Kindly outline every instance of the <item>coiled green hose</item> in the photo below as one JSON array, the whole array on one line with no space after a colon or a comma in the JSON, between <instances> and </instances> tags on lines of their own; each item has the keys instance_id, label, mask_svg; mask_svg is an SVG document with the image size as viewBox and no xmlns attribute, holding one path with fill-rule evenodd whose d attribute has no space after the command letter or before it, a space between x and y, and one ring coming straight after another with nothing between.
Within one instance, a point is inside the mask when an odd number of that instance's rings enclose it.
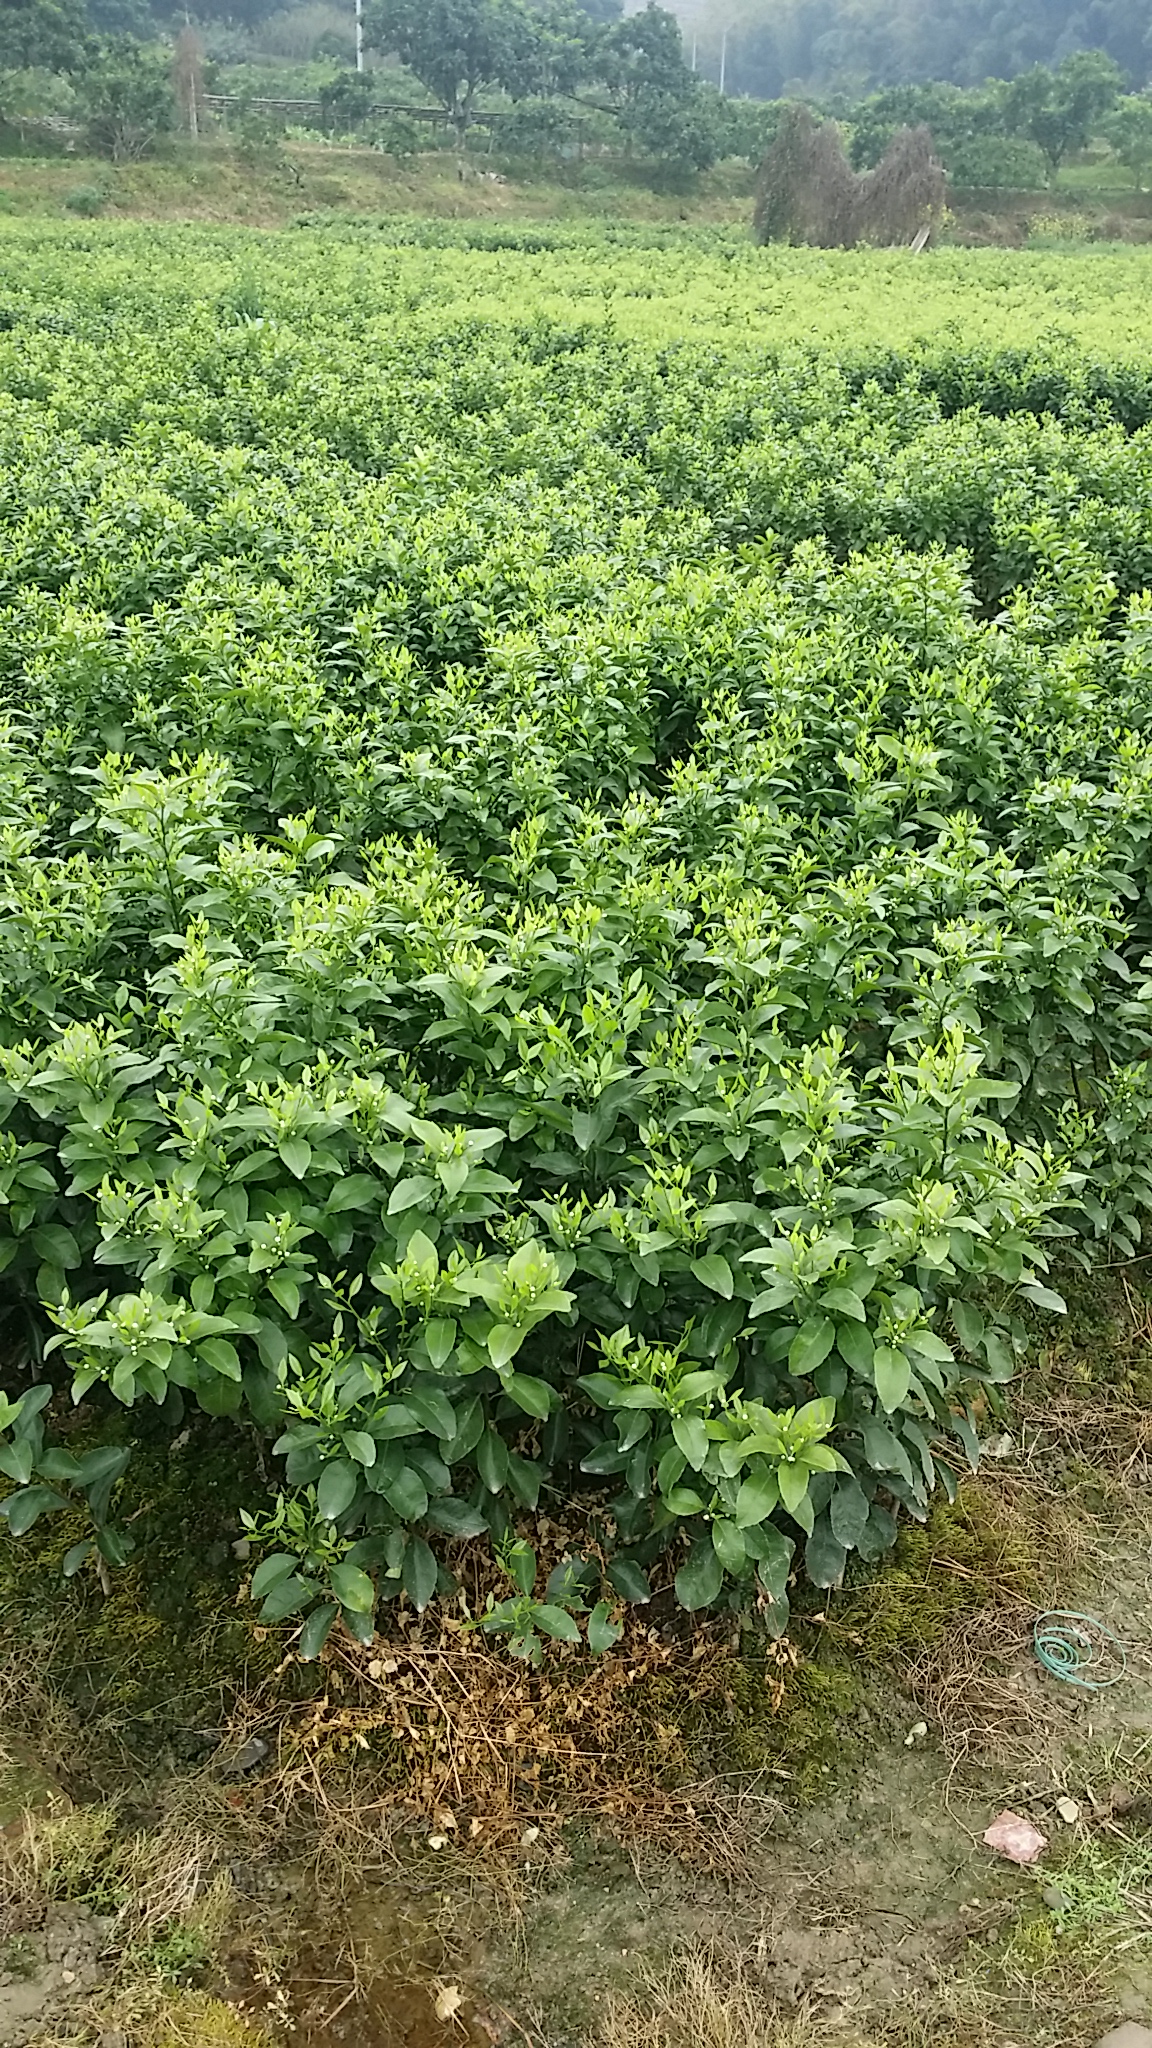
<instances>
[{"instance_id":1,"label":"coiled green hose","mask_svg":"<svg viewBox=\"0 0 1152 2048\"><path fill-rule=\"evenodd\" d=\"M1105 1624L1094 1617L1072 1610L1051 1610L1039 1616L1034 1624L1033 1639L1035 1654L1042 1667L1063 1682L1092 1691L1103 1690L1119 1682L1127 1671L1127 1653L1119 1637ZM1117 1667L1109 1672L1109 1663Z\"/></svg>"}]
</instances>

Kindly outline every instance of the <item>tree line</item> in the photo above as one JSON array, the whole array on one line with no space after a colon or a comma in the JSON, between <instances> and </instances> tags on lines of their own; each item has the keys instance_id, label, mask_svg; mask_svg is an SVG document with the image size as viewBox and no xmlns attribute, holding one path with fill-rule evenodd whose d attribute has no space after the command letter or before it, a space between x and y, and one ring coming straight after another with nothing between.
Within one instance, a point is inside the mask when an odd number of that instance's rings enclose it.
<instances>
[{"instance_id":1,"label":"tree line","mask_svg":"<svg viewBox=\"0 0 1152 2048\"><path fill-rule=\"evenodd\" d=\"M805 102L844 129L853 173L875 170L902 129L927 129L942 164L956 186L1031 188L1055 176L1068 156L1103 135L1139 188L1152 161L1152 97L1123 89L1131 80L1107 50L1073 50L1054 65L1034 63L1012 77L963 86L948 80L891 83L866 94L794 92L758 103L724 95L691 64L700 47L685 40L678 17L654 1L626 18L620 0L365 0L364 35L369 54L404 65L463 144L477 118L493 121L511 152L555 157L589 134L683 172L702 171L724 156L760 163L792 106ZM92 145L105 154L132 153L131 140L158 135L176 119L171 50L159 45L154 21L150 41L99 33L99 10L122 0L0 0L0 65L11 71L33 66L67 74L79 83ZM373 75L341 70L321 93L321 119L344 134L365 126L372 117ZM808 0L810 13L826 0Z\"/></svg>"},{"instance_id":2,"label":"tree line","mask_svg":"<svg viewBox=\"0 0 1152 2048\"><path fill-rule=\"evenodd\" d=\"M1016 0L1008 7L1000 0L678 0L688 46L695 44L699 69L715 81L723 61L727 91L761 100L842 93L855 97L886 87L933 81L977 87L990 78L1009 80L1040 65L1052 71L1077 51L1098 50L1112 58L1132 86L1140 87L1152 79L1152 7L1147 0Z\"/></svg>"}]
</instances>

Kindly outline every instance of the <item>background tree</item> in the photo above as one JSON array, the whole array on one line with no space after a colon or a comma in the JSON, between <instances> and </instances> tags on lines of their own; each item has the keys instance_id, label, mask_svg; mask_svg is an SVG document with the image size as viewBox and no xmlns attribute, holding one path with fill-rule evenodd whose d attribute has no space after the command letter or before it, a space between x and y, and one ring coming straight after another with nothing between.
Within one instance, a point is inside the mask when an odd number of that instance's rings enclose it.
<instances>
[{"instance_id":1,"label":"background tree","mask_svg":"<svg viewBox=\"0 0 1152 2048\"><path fill-rule=\"evenodd\" d=\"M590 53L589 67L629 142L649 153L694 169L705 169L720 155L724 141L723 110L716 96L695 77L684 62L681 32L676 16L652 1L642 10L601 32Z\"/></svg>"},{"instance_id":2,"label":"background tree","mask_svg":"<svg viewBox=\"0 0 1152 2048\"><path fill-rule=\"evenodd\" d=\"M69 72L80 70L91 54L90 32L83 0L0 0L0 64L6 70L23 70L35 67L50 71Z\"/></svg>"},{"instance_id":3,"label":"background tree","mask_svg":"<svg viewBox=\"0 0 1152 2048\"><path fill-rule=\"evenodd\" d=\"M591 56L602 29L592 15L575 0L531 0L527 10L527 31L522 39L518 58L510 54L499 83L514 99L565 97L573 95L587 74Z\"/></svg>"},{"instance_id":4,"label":"background tree","mask_svg":"<svg viewBox=\"0 0 1152 2048\"><path fill-rule=\"evenodd\" d=\"M538 53L541 39L541 21L519 0L371 0L365 14L365 40L374 49L397 56L443 107L462 138L470 121L477 92L486 86L514 85L523 80Z\"/></svg>"},{"instance_id":5,"label":"background tree","mask_svg":"<svg viewBox=\"0 0 1152 2048\"><path fill-rule=\"evenodd\" d=\"M87 14L92 30L100 37L120 38L129 37L142 41L154 39L158 31L157 16L152 13L147 0L87 0Z\"/></svg>"},{"instance_id":6,"label":"background tree","mask_svg":"<svg viewBox=\"0 0 1152 2048\"><path fill-rule=\"evenodd\" d=\"M953 157L987 137L1004 134L1004 88L994 84L978 90L967 90L945 81L889 87L862 100L847 111L851 127L850 158L855 169L862 170L878 166L900 128L928 127L941 160L949 165Z\"/></svg>"},{"instance_id":7,"label":"background tree","mask_svg":"<svg viewBox=\"0 0 1152 2048\"><path fill-rule=\"evenodd\" d=\"M93 152L118 162L133 160L151 152L159 138L173 129L176 111L169 59L163 50L126 42L108 47L82 77L80 91L86 114L87 143Z\"/></svg>"},{"instance_id":8,"label":"background tree","mask_svg":"<svg viewBox=\"0 0 1152 2048\"><path fill-rule=\"evenodd\" d=\"M1152 97L1140 95L1122 95L1102 125L1102 132L1122 164L1131 172L1137 192L1143 188L1144 173L1152 161Z\"/></svg>"},{"instance_id":9,"label":"background tree","mask_svg":"<svg viewBox=\"0 0 1152 2048\"><path fill-rule=\"evenodd\" d=\"M1064 60L1054 73L1038 65L1013 81L1006 94L1005 109L1008 128L1031 139L1042 151L1053 178L1069 152L1087 147L1095 127L1115 104L1123 77L1113 60L1100 51L1078 52Z\"/></svg>"},{"instance_id":10,"label":"background tree","mask_svg":"<svg viewBox=\"0 0 1152 2048\"><path fill-rule=\"evenodd\" d=\"M193 138L198 137L205 84L203 46L196 31L187 26L180 30L176 38L172 68L172 81L180 122Z\"/></svg>"},{"instance_id":11,"label":"background tree","mask_svg":"<svg viewBox=\"0 0 1152 2048\"><path fill-rule=\"evenodd\" d=\"M373 94L372 80L369 73L343 69L334 79L319 88L321 119L325 132L348 135L361 126L367 117Z\"/></svg>"},{"instance_id":12,"label":"background tree","mask_svg":"<svg viewBox=\"0 0 1152 2048\"><path fill-rule=\"evenodd\" d=\"M675 0L686 36L695 38L702 75L717 79L722 31L727 29L726 78L728 92L763 99L844 93L854 101L877 89L942 79L958 86L981 87L989 78L1007 80L1038 64L1055 70L1069 54L1096 49L1109 55L1134 85L1144 84L1152 72L1149 0L991 0ZM945 139L932 128L939 148Z\"/></svg>"}]
</instances>

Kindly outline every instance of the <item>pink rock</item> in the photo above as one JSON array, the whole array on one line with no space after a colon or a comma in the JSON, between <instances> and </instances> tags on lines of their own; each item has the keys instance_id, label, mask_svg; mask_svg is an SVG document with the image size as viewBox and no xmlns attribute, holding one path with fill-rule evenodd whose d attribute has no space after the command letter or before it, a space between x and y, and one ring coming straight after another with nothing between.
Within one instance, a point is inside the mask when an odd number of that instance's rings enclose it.
<instances>
[{"instance_id":1,"label":"pink rock","mask_svg":"<svg viewBox=\"0 0 1152 2048\"><path fill-rule=\"evenodd\" d=\"M1047 1840L1029 1820L1005 1809L984 1832L983 1840L986 1845L1014 1863L1026 1866L1036 1863L1048 1845Z\"/></svg>"}]
</instances>

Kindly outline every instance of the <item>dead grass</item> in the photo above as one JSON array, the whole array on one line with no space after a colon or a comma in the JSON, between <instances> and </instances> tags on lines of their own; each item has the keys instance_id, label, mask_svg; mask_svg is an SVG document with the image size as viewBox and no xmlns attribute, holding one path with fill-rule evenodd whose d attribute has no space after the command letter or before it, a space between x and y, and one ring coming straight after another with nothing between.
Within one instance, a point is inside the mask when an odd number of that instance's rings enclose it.
<instances>
[{"instance_id":1,"label":"dead grass","mask_svg":"<svg viewBox=\"0 0 1152 2048\"><path fill-rule=\"evenodd\" d=\"M178 1811L165 1815L154 1829L124 1832L114 1803L99 1803L62 1810L28 1812L20 1825L0 1837L0 1930L10 1939L30 1936L34 1955L40 1934L63 1904L96 1916L104 1983L85 1998L45 2019L30 2048L78 2048L108 2034L139 2048L271 2048L271 2038L230 2005L181 1980L208 1967L222 1946L233 1914L232 1883L221 1863L226 1847L222 1838L195 1827Z\"/></svg>"},{"instance_id":2,"label":"dead grass","mask_svg":"<svg viewBox=\"0 0 1152 2048\"><path fill-rule=\"evenodd\" d=\"M140 218L282 226L308 211L358 216L388 212L448 218L536 219L623 218L654 221L743 222L749 210L752 176L748 168L731 163L703 176L689 193L657 192L622 173L605 186L583 188L542 173L493 182L471 170L461 180L456 152L425 153L406 163L365 147L335 148L289 140L252 150L219 138L174 149L169 156L120 165L78 157L8 158L0 161L0 212L67 215L66 199L78 187L90 186L104 196L101 210L106 218Z\"/></svg>"},{"instance_id":3,"label":"dead grass","mask_svg":"<svg viewBox=\"0 0 1152 2048\"><path fill-rule=\"evenodd\" d=\"M142 1950L173 1923L198 1937L207 1952L227 1919L231 1885L223 1864L228 1844L219 1836L190 1825L180 1814L165 1816L156 1828L123 1834L116 1805L102 1802L59 1813L29 1812L20 1827L0 1837L0 1924L23 1926L34 1924L48 1906L65 1901L81 1903L116 1922L108 1944L119 1951Z\"/></svg>"},{"instance_id":4,"label":"dead grass","mask_svg":"<svg viewBox=\"0 0 1152 2048\"><path fill-rule=\"evenodd\" d=\"M1033 1915L991 1953L981 1944L972 1959L947 1972L930 1989L909 1991L898 2003L858 2019L829 2012L825 2003L784 2012L767 1994L749 1952L728 1943L712 1943L687 1950L661 1972L647 1971L637 1992L607 1999L595 2048L1069 2048L1070 2042L1088 2042L1107 2025L1114 2009L1093 1973L1092 1958L1061 1956L1057 1942L1043 1933L1051 1921Z\"/></svg>"},{"instance_id":5,"label":"dead grass","mask_svg":"<svg viewBox=\"0 0 1152 2048\"><path fill-rule=\"evenodd\" d=\"M634 1996L610 1996L599 2035L603 2048L810 2048L834 2038L846 2048L869 2048L869 2039L854 2031L830 2030L826 2022L807 2012L784 2016L771 2004L747 1959L738 1949L713 1945L685 1952L663 1974L648 1974L640 1992Z\"/></svg>"}]
</instances>

